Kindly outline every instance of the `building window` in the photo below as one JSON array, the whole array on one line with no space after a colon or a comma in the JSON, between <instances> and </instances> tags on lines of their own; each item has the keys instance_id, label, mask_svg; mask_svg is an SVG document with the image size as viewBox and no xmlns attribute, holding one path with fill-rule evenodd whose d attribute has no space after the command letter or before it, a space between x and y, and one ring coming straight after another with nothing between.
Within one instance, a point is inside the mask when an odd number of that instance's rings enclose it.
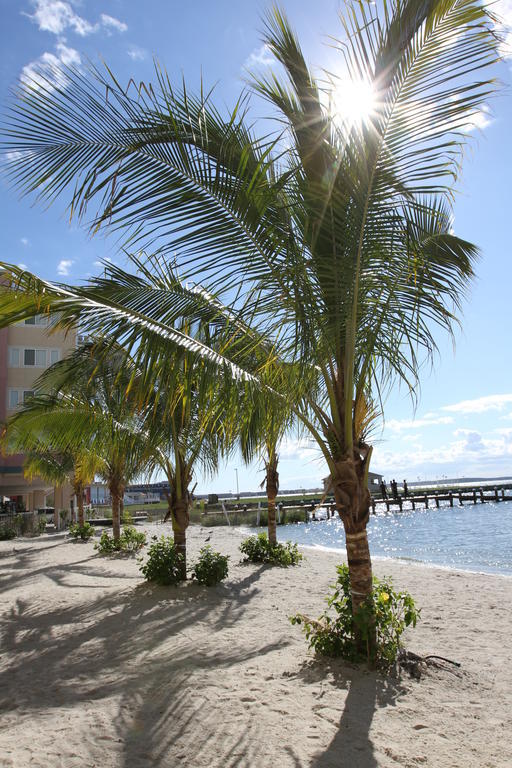
<instances>
[{"instance_id":1,"label":"building window","mask_svg":"<svg viewBox=\"0 0 512 768\"><path fill-rule=\"evenodd\" d=\"M24 349L24 366L31 367L33 366L45 368L47 364L47 349Z\"/></svg>"},{"instance_id":2,"label":"building window","mask_svg":"<svg viewBox=\"0 0 512 768\"><path fill-rule=\"evenodd\" d=\"M19 348L9 347L9 367L33 367L44 368L59 361L61 356L61 350L57 348L51 349Z\"/></svg>"},{"instance_id":3,"label":"building window","mask_svg":"<svg viewBox=\"0 0 512 768\"><path fill-rule=\"evenodd\" d=\"M33 325L43 327L47 327L49 323L49 317L42 315L35 315L34 317L28 318L24 320L24 325Z\"/></svg>"},{"instance_id":4,"label":"building window","mask_svg":"<svg viewBox=\"0 0 512 768\"><path fill-rule=\"evenodd\" d=\"M35 395L35 390L28 390L24 389L20 390L16 389L8 389L8 409L13 410L17 409L20 405L24 405L31 397Z\"/></svg>"},{"instance_id":5,"label":"building window","mask_svg":"<svg viewBox=\"0 0 512 768\"><path fill-rule=\"evenodd\" d=\"M20 367L20 348L9 347L9 367Z\"/></svg>"},{"instance_id":6,"label":"building window","mask_svg":"<svg viewBox=\"0 0 512 768\"><path fill-rule=\"evenodd\" d=\"M33 349L25 349L24 352L24 366L35 366L35 350Z\"/></svg>"}]
</instances>

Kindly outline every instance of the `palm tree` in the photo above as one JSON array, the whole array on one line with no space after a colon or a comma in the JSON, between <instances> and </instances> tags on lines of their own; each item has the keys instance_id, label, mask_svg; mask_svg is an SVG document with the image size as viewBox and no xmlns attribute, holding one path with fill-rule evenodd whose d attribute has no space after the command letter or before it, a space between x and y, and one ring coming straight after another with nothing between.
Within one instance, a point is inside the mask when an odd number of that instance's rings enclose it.
<instances>
[{"instance_id":1,"label":"palm tree","mask_svg":"<svg viewBox=\"0 0 512 768\"><path fill-rule=\"evenodd\" d=\"M496 86L483 70L498 59L494 16L477 0L391 0L384 4L348 3L340 19L345 36L339 45L339 71L314 78L285 15L276 9L267 16L263 40L285 72L281 80L274 72L252 79L252 89L269 102L279 125L278 135L257 140L249 126L244 97L225 118L215 109L212 93L173 89L166 74L157 69L157 86L124 91L110 73L64 70L56 90L52 82L19 85L7 124L10 179L17 188L49 203L72 186L69 214L84 217L95 203L91 230L117 231L133 246L160 250L160 274L131 277L112 270L109 277L78 288L51 286L11 267L8 272L18 293L2 301L6 323L37 310L62 311L61 324L80 321L107 334L117 334L150 365L158 351L173 348L192 362L199 359L257 387L262 368L252 369L235 327L236 342L219 352L173 328L173 318L186 310L197 319L205 316L205 305L198 291L194 303L170 280L164 257L175 252L183 280L198 280L266 343L271 367L294 364L300 371L278 392L316 441L329 468L337 509L344 526L355 613L372 590L372 572L366 529L369 513L367 478L372 451L360 413L371 413L387 387L398 379L415 395L421 362L434 356L436 328L452 332L458 309L472 277L477 248L451 233L453 185L459 175L461 152L477 113ZM373 105L365 120L344 119L331 108L346 77L373 94Z\"/></svg>"},{"instance_id":2,"label":"palm tree","mask_svg":"<svg viewBox=\"0 0 512 768\"><path fill-rule=\"evenodd\" d=\"M14 453L24 450L28 451L24 463L24 473L27 478L40 477L59 486L69 482L73 488L73 492L77 500L78 524L83 527L85 522L84 507L84 494L86 486L92 481L101 468L101 462L99 458L94 452L69 448L66 452L57 453L49 451L47 435L43 444L35 437L33 419L34 411L28 411L23 410L11 418L4 440L8 451ZM55 509L54 519L57 527L59 523L57 509Z\"/></svg>"},{"instance_id":3,"label":"palm tree","mask_svg":"<svg viewBox=\"0 0 512 768\"><path fill-rule=\"evenodd\" d=\"M219 378L201 381L201 366L181 366L178 371L173 360L161 355L150 371L156 386L148 388L142 371L117 344L107 345L101 338L82 344L72 355L48 369L36 383L37 389L50 391L45 401L46 423L49 413L61 423L67 421L60 434L60 440L72 440L75 452L85 442L102 461L95 471L106 480L111 494L114 538L119 537L123 492L126 484L143 471L148 475L158 469L164 472L169 483L167 520L171 519L176 546L181 555L182 578L186 579L186 535L192 498L191 485L195 469L199 466L211 473L217 468L219 454L225 451L225 400L219 397ZM227 379L228 386L232 387L232 379Z\"/></svg>"},{"instance_id":4,"label":"palm tree","mask_svg":"<svg viewBox=\"0 0 512 768\"><path fill-rule=\"evenodd\" d=\"M150 446L153 468L163 471L169 484L168 501L168 510L164 520L171 520L175 545L181 557L181 578L186 580L186 537L192 503L192 484L195 472L199 467L209 475L217 471L219 458L229 450L229 433L225 426L227 422L226 403L219 395L218 378L212 378L207 374L203 380L203 368L200 363L194 366L180 366L178 371L173 370L171 381L166 373L169 361L160 362L160 372L156 379L156 384L148 392L143 383L142 391L146 401L142 428Z\"/></svg>"},{"instance_id":5,"label":"palm tree","mask_svg":"<svg viewBox=\"0 0 512 768\"><path fill-rule=\"evenodd\" d=\"M232 407L230 413L233 433L232 442L239 444L244 461L249 465L256 457L262 461L264 469L264 478L260 486L265 489L267 497L267 522L269 542L274 545L277 543L276 516L276 500L279 489L279 446L283 438L293 423L293 415L284 400L273 397L255 397L253 392L250 397L244 397L239 400L236 408Z\"/></svg>"},{"instance_id":6,"label":"palm tree","mask_svg":"<svg viewBox=\"0 0 512 768\"><path fill-rule=\"evenodd\" d=\"M37 394L29 399L22 409L9 420L6 431L9 450L25 449L47 457L60 457L62 472L70 474L78 504L79 524L84 524L83 495L84 487L97 474L104 478L109 488L112 504L113 537L119 539L122 504L125 486L145 470L152 458L147 441L141 430L141 418L135 407L134 400L126 394L131 371L117 367L118 358L112 351L108 358L94 358L90 342L77 348L71 355L47 369L35 383Z\"/></svg>"}]
</instances>

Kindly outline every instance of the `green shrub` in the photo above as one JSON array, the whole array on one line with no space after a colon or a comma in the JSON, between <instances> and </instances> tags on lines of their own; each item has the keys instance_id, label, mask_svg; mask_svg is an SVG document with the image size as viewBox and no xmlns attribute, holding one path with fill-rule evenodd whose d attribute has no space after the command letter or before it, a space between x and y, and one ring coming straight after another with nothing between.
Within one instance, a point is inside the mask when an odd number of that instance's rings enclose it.
<instances>
[{"instance_id":1,"label":"green shrub","mask_svg":"<svg viewBox=\"0 0 512 768\"><path fill-rule=\"evenodd\" d=\"M131 553L139 551L146 543L146 535L143 531L138 531L132 526L125 526L121 533L120 538L116 540L107 531L103 531L99 541L95 544L95 548L100 554L104 555L113 554L119 552Z\"/></svg>"},{"instance_id":2,"label":"green shrub","mask_svg":"<svg viewBox=\"0 0 512 768\"><path fill-rule=\"evenodd\" d=\"M78 523L72 523L69 527L69 535L76 539L88 540L93 536L95 531L94 527L90 523L86 521L81 527Z\"/></svg>"},{"instance_id":3,"label":"green shrub","mask_svg":"<svg viewBox=\"0 0 512 768\"><path fill-rule=\"evenodd\" d=\"M14 539L17 535L17 530L15 526L11 523L6 522L4 523L0 523L0 541L10 540Z\"/></svg>"},{"instance_id":4,"label":"green shrub","mask_svg":"<svg viewBox=\"0 0 512 768\"><path fill-rule=\"evenodd\" d=\"M298 551L297 543L287 542L285 544L277 543L274 545L270 542L266 533L261 533L256 536L252 536L244 540L240 546L240 551L246 556L244 560L256 563L264 563L286 567L297 564L303 559L303 555Z\"/></svg>"},{"instance_id":5,"label":"green shrub","mask_svg":"<svg viewBox=\"0 0 512 768\"><path fill-rule=\"evenodd\" d=\"M316 621L301 614L290 617L291 623L302 625L310 647L321 655L342 657L350 661L361 661L363 657L357 651L355 639L356 629L365 644L374 628L376 632L377 647L375 660L378 665L385 667L394 662L401 647L401 635L408 626L415 626L420 613L410 593L393 591L391 579L381 580L374 577L372 594L354 617L351 600L349 570L345 564L337 567L338 577L333 593L327 600L328 608L334 609L335 617L326 612Z\"/></svg>"},{"instance_id":6,"label":"green shrub","mask_svg":"<svg viewBox=\"0 0 512 768\"><path fill-rule=\"evenodd\" d=\"M201 584L208 586L212 586L220 582L228 576L228 563L229 557L213 551L209 544L200 550L199 558L192 572L192 576Z\"/></svg>"},{"instance_id":7,"label":"green shrub","mask_svg":"<svg viewBox=\"0 0 512 768\"><path fill-rule=\"evenodd\" d=\"M45 532L47 523L46 514L45 514L38 516L37 527L37 532L41 534Z\"/></svg>"},{"instance_id":8,"label":"green shrub","mask_svg":"<svg viewBox=\"0 0 512 768\"><path fill-rule=\"evenodd\" d=\"M183 557L177 550L172 537L166 537L162 535L160 538L154 535L148 550L146 563L141 564L140 569L145 579L163 585L177 584L181 579L181 569L183 561ZM142 562L142 557L138 562Z\"/></svg>"},{"instance_id":9,"label":"green shrub","mask_svg":"<svg viewBox=\"0 0 512 768\"><path fill-rule=\"evenodd\" d=\"M130 511L125 510L124 509L121 517L121 521L123 525L132 526L134 522L134 520L133 516Z\"/></svg>"}]
</instances>

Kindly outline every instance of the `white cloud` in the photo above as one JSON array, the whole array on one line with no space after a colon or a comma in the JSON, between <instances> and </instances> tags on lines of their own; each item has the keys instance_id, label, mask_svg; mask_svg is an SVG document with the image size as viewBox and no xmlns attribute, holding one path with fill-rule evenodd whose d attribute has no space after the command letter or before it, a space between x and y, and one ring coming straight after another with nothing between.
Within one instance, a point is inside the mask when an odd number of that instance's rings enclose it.
<instances>
[{"instance_id":1,"label":"white cloud","mask_svg":"<svg viewBox=\"0 0 512 768\"><path fill-rule=\"evenodd\" d=\"M61 35L69 31L73 32L83 37L97 32L103 28L109 35L114 31L122 33L128 29L127 24L114 17L104 13L100 14L100 21L93 24L75 12L71 3L61 0L30 0L34 10L34 14L24 14L38 25L39 30L57 35Z\"/></svg>"},{"instance_id":2,"label":"white cloud","mask_svg":"<svg viewBox=\"0 0 512 768\"><path fill-rule=\"evenodd\" d=\"M270 66L275 64L275 60L266 44L263 45L253 50L245 61L245 67L264 66Z\"/></svg>"},{"instance_id":3,"label":"white cloud","mask_svg":"<svg viewBox=\"0 0 512 768\"><path fill-rule=\"evenodd\" d=\"M147 55L147 51L135 45L131 45L127 51L127 55L134 61L141 61L146 59Z\"/></svg>"},{"instance_id":4,"label":"white cloud","mask_svg":"<svg viewBox=\"0 0 512 768\"><path fill-rule=\"evenodd\" d=\"M395 432L399 432L410 429L416 429L445 424L453 423L453 417L447 416L437 416L434 414L427 414L422 419L412 419L390 420L385 422L385 428Z\"/></svg>"},{"instance_id":5,"label":"white cloud","mask_svg":"<svg viewBox=\"0 0 512 768\"><path fill-rule=\"evenodd\" d=\"M493 395L485 396L471 400L467 400L454 404L442 407L441 410L456 413L468 414L472 413L482 413L488 411L493 411L502 410L507 404L512 403L512 394L504 394L500 395Z\"/></svg>"},{"instance_id":6,"label":"white cloud","mask_svg":"<svg viewBox=\"0 0 512 768\"><path fill-rule=\"evenodd\" d=\"M23 270L27 270L27 265L23 263L18 263L18 267Z\"/></svg>"},{"instance_id":7,"label":"white cloud","mask_svg":"<svg viewBox=\"0 0 512 768\"><path fill-rule=\"evenodd\" d=\"M29 18L38 25L39 30L49 32L57 35L61 35L68 29L70 29L80 36L85 36L97 30L95 25L93 25L85 19L76 14L71 5L63 0L32 0L32 4L35 8L33 15L27 14Z\"/></svg>"},{"instance_id":8,"label":"white cloud","mask_svg":"<svg viewBox=\"0 0 512 768\"><path fill-rule=\"evenodd\" d=\"M65 66L79 66L81 62L80 54L76 50L65 45L65 41L59 41L56 46L56 50L59 61Z\"/></svg>"},{"instance_id":9,"label":"white cloud","mask_svg":"<svg viewBox=\"0 0 512 768\"><path fill-rule=\"evenodd\" d=\"M278 451L280 459L313 459L320 458L320 451L313 439L303 438L285 438L281 443Z\"/></svg>"},{"instance_id":10,"label":"white cloud","mask_svg":"<svg viewBox=\"0 0 512 768\"><path fill-rule=\"evenodd\" d=\"M483 130L491 125L494 121L492 117L490 107L484 103L477 112L476 110L467 121L463 127L464 129L469 131L476 130Z\"/></svg>"},{"instance_id":11,"label":"white cloud","mask_svg":"<svg viewBox=\"0 0 512 768\"><path fill-rule=\"evenodd\" d=\"M68 276L73 262L72 260L63 259L58 263L57 270L57 274L61 276Z\"/></svg>"},{"instance_id":12,"label":"white cloud","mask_svg":"<svg viewBox=\"0 0 512 768\"><path fill-rule=\"evenodd\" d=\"M512 55L512 0L495 0L490 6L490 10L500 18L502 24L498 26L498 31L504 39L500 49L501 54L506 58L510 58Z\"/></svg>"},{"instance_id":13,"label":"white cloud","mask_svg":"<svg viewBox=\"0 0 512 768\"><path fill-rule=\"evenodd\" d=\"M20 240L21 244L25 247L26 247L29 245L29 241L28 238L24 237L23 236Z\"/></svg>"},{"instance_id":14,"label":"white cloud","mask_svg":"<svg viewBox=\"0 0 512 768\"><path fill-rule=\"evenodd\" d=\"M457 430L456 435L459 439L428 449L416 446L414 451L408 450L401 452L386 449L379 445L375 447L372 467L386 475L398 475L412 479L419 475L432 478L440 475L457 476L492 476L510 474L512 463L512 434L494 434L486 437L475 431L469 430Z\"/></svg>"},{"instance_id":15,"label":"white cloud","mask_svg":"<svg viewBox=\"0 0 512 768\"><path fill-rule=\"evenodd\" d=\"M127 24L121 21L116 18L106 14L102 13L100 17L101 22L102 26L108 30L112 29L121 33L126 32L128 28Z\"/></svg>"},{"instance_id":16,"label":"white cloud","mask_svg":"<svg viewBox=\"0 0 512 768\"><path fill-rule=\"evenodd\" d=\"M64 41L59 41L55 48L55 53L45 52L37 59L24 66L20 77L20 81L26 88L52 90L55 86L65 87L66 82L63 67L69 66L74 67L78 67L81 62L80 54L76 50L65 45Z\"/></svg>"}]
</instances>

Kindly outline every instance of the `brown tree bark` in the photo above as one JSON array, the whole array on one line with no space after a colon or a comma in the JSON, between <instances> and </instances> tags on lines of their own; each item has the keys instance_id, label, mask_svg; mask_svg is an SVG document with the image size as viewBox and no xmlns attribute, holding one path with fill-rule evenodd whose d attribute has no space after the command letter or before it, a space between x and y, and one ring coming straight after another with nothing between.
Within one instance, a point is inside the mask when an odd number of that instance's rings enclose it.
<instances>
[{"instance_id":1,"label":"brown tree bark","mask_svg":"<svg viewBox=\"0 0 512 768\"><path fill-rule=\"evenodd\" d=\"M343 523L346 537L347 560L349 571L353 614L355 616L372 592L373 585L372 576L372 567L367 535L367 525L369 517L371 497L366 485L365 458L355 449L354 456L340 460L335 463L335 471L331 474L331 478L337 511ZM374 628L370 627L369 636L367 641L361 636L356 624L354 628L357 649L362 655L366 655L370 663L374 662L376 641Z\"/></svg>"},{"instance_id":2,"label":"brown tree bark","mask_svg":"<svg viewBox=\"0 0 512 768\"><path fill-rule=\"evenodd\" d=\"M115 494L111 494L112 516L112 522L113 538L117 540L120 538L121 532L120 525L119 502L119 497L117 493L113 493Z\"/></svg>"},{"instance_id":3,"label":"brown tree bark","mask_svg":"<svg viewBox=\"0 0 512 768\"><path fill-rule=\"evenodd\" d=\"M278 458L274 453L265 464L266 468L266 487L268 511L268 534L269 542L274 546L277 542L276 517L276 498L278 493L279 483L279 475L277 471Z\"/></svg>"},{"instance_id":4,"label":"brown tree bark","mask_svg":"<svg viewBox=\"0 0 512 768\"><path fill-rule=\"evenodd\" d=\"M186 532L190 521L189 511L192 501L189 486L191 479L189 471L183 457L179 457L174 468L169 464L167 471L167 476L171 492L167 493L168 505L168 511L165 516L164 523L170 519L172 524L174 541L177 551L181 555L180 578L185 581L187 577L186 567L187 563Z\"/></svg>"},{"instance_id":5,"label":"brown tree bark","mask_svg":"<svg viewBox=\"0 0 512 768\"><path fill-rule=\"evenodd\" d=\"M73 486L74 493L76 497L77 501L78 516L77 521L80 526L83 527L85 522L84 513L83 492L84 490L82 482L75 482Z\"/></svg>"},{"instance_id":6,"label":"brown tree bark","mask_svg":"<svg viewBox=\"0 0 512 768\"><path fill-rule=\"evenodd\" d=\"M187 577L187 557L186 534L190 519L189 514L189 495L187 490L184 499L179 499L173 498L174 494L171 491L169 502L169 512L165 519L171 517L174 540L177 551L181 556L180 578L185 581Z\"/></svg>"}]
</instances>

